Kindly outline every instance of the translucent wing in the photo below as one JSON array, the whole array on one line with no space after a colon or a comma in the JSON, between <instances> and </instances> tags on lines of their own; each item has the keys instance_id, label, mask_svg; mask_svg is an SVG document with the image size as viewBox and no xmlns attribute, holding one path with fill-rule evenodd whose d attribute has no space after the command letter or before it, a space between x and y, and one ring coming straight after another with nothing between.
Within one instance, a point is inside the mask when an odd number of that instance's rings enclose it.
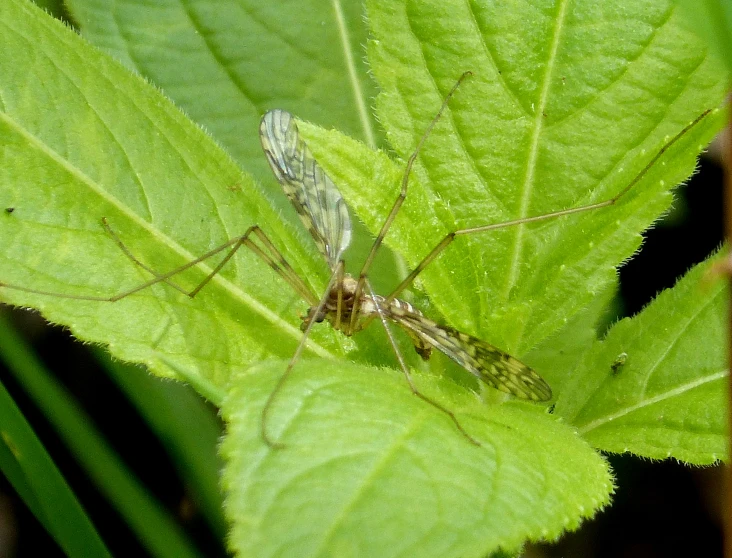
<instances>
[{"instance_id":1,"label":"translucent wing","mask_svg":"<svg viewBox=\"0 0 732 558\"><path fill-rule=\"evenodd\" d=\"M513 395L519 398L537 401L548 401L552 395L551 388L536 372L512 356L481 340L450 327L438 324L425 317L407 303L395 299L388 308L384 310L385 314L408 332L412 337L416 336L425 343L435 347L485 383L499 390Z\"/></svg>"},{"instance_id":2,"label":"translucent wing","mask_svg":"<svg viewBox=\"0 0 732 558\"><path fill-rule=\"evenodd\" d=\"M314 158L311 152L299 135L295 121L291 114L282 110L276 109L268 112L263 116L260 126L260 137L263 148L273 172L298 213L302 222L312 235L320 251L326 259L331 269L334 270L343 253L350 244L351 236L351 224L346 205L338 189Z\"/></svg>"}]
</instances>

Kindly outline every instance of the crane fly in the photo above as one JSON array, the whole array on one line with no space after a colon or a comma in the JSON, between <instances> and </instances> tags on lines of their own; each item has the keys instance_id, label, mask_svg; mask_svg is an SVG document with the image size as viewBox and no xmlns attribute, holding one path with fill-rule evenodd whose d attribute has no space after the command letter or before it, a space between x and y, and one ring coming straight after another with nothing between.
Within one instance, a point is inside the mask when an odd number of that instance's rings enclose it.
<instances>
[{"instance_id":1,"label":"crane fly","mask_svg":"<svg viewBox=\"0 0 732 558\"><path fill-rule=\"evenodd\" d=\"M299 357L313 324L327 320L336 329L350 337L376 319L381 321L402 370L413 393L450 417L460 432L473 444L480 445L462 426L453 412L418 391L389 327L389 322L396 324L408 334L417 353L426 361L435 347L487 385L521 399L540 402L551 400L551 387L532 369L504 351L468 334L430 320L411 304L396 297L458 236L557 217L612 205L639 181L667 149L711 111L706 111L668 142L631 182L613 198L605 201L533 217L454 231L445 236L387 297L375 295L366 276L376 254L406 197L409 175L422 146L463 80L471 74L466 71L451 89L408 160L402 179L401 189L374 242L357 279L344 271L343 255L351 241L350 217L341 193L313 156L310 150L300 137L293 115L278 109L267 112L263 117L260 126L260 140L272 170L330 268L331 278L325 292L316 305L311 305L300 326L304 333L298 347L263 408L261 424L263 438L269 445L277 445L268 437L266 425L268 413L275 398ZM316 300L311 293L305 300Z\"/></svg>"},{"instance_id":2,"label":"crane fly","mask_svg":"<svg viewBox=\"0 0 732 558\"><path fill-rule=\"evenodd\" d=\"M275 175L330 269L330 279L323 295L318 296L289 264L275 245L258 225L250 226L243 235L234 238L182 266L161 275L133 255L104 219L102 223L108 234L131 261L153 275L151 280L111 296L93 296L56 293L0 282L0 287L69 299L114 302L161 282L168 284L190 297L194 297L211 280L242 246L249 248L290 285L310 306L300 323L303 335L285 370L266 400L261 417L261 438L271 447L283 446L269 435L267 426L268 416L278 394L304 349L309 333L315 324L325 321L347 336L357 333L374 320L381 322L403 373L413 393L449 417L462 435L472 444L481 445L463 427L453 412L420 392L415 385L389 326L395 323L408 335L417 353L426 361L435 347L488 386L521 399L539 402L551 400L551 387L532 369L504 351L471 335L429 319L411 304L398 297L457 237L579 213L613 205L639 181L667 150L712 110L707 110L667 142L642 170L618 194L604 201L540 215L452 231L443 238L398 285L387 297L375 294L368 279L368 273L378 251L406 197L411 170L425 142L463 80L472 73L465 72L445 97L440 108L419 140L405 167L400 190L374 241L357 278L346 273L343 256L350 244L352 232L350 216L340 191L314 157L299 133L294 117L282 109L269 110L262 118L259 133L264 152ZM185 290L172 281L172 277L222 252L225 256L192 291Z\"/></svg>"},{"instance_id":3,"label":"crane fly","mask_svg":"<svg viewBox=\"0 0 732 558\"><path fill-rule=\"evenodd\" d=\"M416 395L447 414L463 434L473 443L478 443L462 427L453 413L417 390L386 324L387 320L395 323L407 332L422 359L429 359L433 347L438 349L488 385L521 398L544 402L551 398L551 390L547 383L533 370L508 354L474 337L428 319L409 303L394 297L382 297L374 294L366 277L366 272L393 219L391 214L378 237L357 280L344 271L343 254L351 242L351 225L349 213L339 190L315 159L300 136L293 116L282 110L276 109L266 113L261 120L260 135L263 148L272 170L330 268L332 280L317 305L312 305L302 320L303 340L264 408L262 436L267 441L266 417L273 400L298 357L312 325L327 320L336 329L349 336L359 331L375 317L381 320L411 388ZM312 294L306 300L316 300Z\"/></svg>"}]
</instances>

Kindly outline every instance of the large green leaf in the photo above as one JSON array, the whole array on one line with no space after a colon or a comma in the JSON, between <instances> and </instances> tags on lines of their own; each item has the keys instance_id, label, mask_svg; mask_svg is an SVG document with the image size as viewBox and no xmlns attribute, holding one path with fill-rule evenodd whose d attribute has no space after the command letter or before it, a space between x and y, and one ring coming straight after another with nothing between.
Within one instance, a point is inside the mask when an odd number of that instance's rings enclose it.
<instances>
[{"instance_id":1,"label":"large green leaf","mask_svg":"<svg viewBox=\"0 0 732 558\"><path fill-rule=\"evenodd\" d=\"M471 447L443 413L410 396L406 385L384 370L315 360L345 354L359 365L395 363L384 337L375 333L348 341L318 326L307 359L299 365L275 404L268 427L288 448L273 454L258 438L260 409L284 363L280 360L247 370L262 359L290 357L299 338L296 297L252 254L242 253L193 301L162 284L114 304L72 301L3 290L3 300L39 308L52 320L67 325L79 338L106 344L117 357L147 364L158 374L184 377L221 403L231 424L225 445L229 516L236 526L232 546L256 555L294 547L290 538L280 547L268 537L281 532L285 521L268 515L273 509L324 528L309 555L326 554L336 548L362 555L389 547L395 533L408 534L415 517L443 519L420 527L445 543L430 546L442 555L481 556L499 546L514 548L525 538L552 538L594 512L611 490L606 465L591 449L531 404L482 406L464 389L426 374L416 374L417 385L451 409L483 446ZM464 70L472 71L425 145L410 182L410 195L386 242L413 266L449 231L604 200L628 184L669 138L703 111L721 103L723 75L695 38L680 27L669 3L617 0L610 2L562 2L541 9L521 3L369 1L369 62L381 88L376 110L392 147L402 162L410 154L446 94ZM15 211L0 218L1 280L40 289L98 295L131 287L145 278L118 249L99 224L104 216L134 253L157 270L169 270L259 223L312 286L323 289L325 266L302 231L281 220L264 189L242 174L219 148L154 89L27 4L13 0L0 7L2 34L2 154L0 200ZM565 361L549 355L546 343L573 322L582 327L582 334L562 337L573 346L588 330L580 311L606 292L615 279L614 267L640 246L640 232L670 206L669 189L692 172L695 156L720 124L715 114L682 138L616 208L458 239L423 275L420 285L429 298L428 313L528 359L560 394L581 350ZM369 230L378 230L397 191L405 165L346 136L302 124L302 133ZM451 468L462 465L455 486L472 487L486 497L459 508L442 506ZM421 474L438 496L423 502L414 483L415 468L384 457L421 455ZM301 503L317 499L332 503L339 515L303 516ZM355 469L351 485L329 480L329 467L339 463ZM352 529L361 520L376 521L382 509L392 513L388 529ZM201 265L175 279L190 287L206 275ZM545 490L522 490L522 477L546 477ZM352 495L370 487L368 472L378 472L363 501ZM250 541L264 540L273 546L250 552ZM435 356L432 370L443 373L447 359ZM503 518L484 512L498 502ZM362 451L372 459L371 465L352 458ZM547 467L533 455L558 459ZM561 461L565 447L572 447L570 462ZM525 497L510 516L511 501ZM260 489L266 502L249 499Z\"/></svg>"},{"instance_id":2,"label":"large green leaf","mask_svg":"<svg viewBox=\"0 0 732 558\"><path fill-rule=\"evenodd\" d=\"M321 289L325 269L311 245L283 224L260 186L239 170L213 140L154 89L27 2L5 2L0 10L3 50L2 65L2 152L0 200L15 211L3 215L0 233L3 281L51 291L84 295L105 295L139 284L146 277L126 258L101 226L104 217L129 248L157 269L170 270L247 229L252 223L261 222L295 267ZM126 360L145 363L158 374L171 375L170 364L209 385L208 394L226 384L231 369L242 368L267 355L289 356L299 339L294 295L282 295L282 288L265 265L252 254L245 251L194 301L168 288L155 288L112 304L75 301L3 291L3 300L39 308L50 321L67 324L78 338L107 344L114 355ZM190 287L205 276L203 270L175 278ZM328 355L329 351L313 343L315 354Z\"/></svg>"},{"instance_id":3,"label":"large green leaf","mask_svg":"<svg viewBox=\"0 0 732 558\"><path fill-rule=\"evenodd\" d=\"M295 3L242 0L197 1L186 4L168 0L159 0L152 10L149 4L125 0L111 5L105 0L67 0L67 4L84 37L159 86L195 121L205 126L242 166L259 177L269 177L270 171L262 154L255 131L262 113L269 108L286 108L301 117L345 131L373 146L376 141L375 122L369 107L375 93L373 80L368 76L363 47L368 35L360 3L323 0L299 0Z\"/></svg>"},{"instance_id":4,"label":"large green leaf","mask_svg":"<svg viewBox=\"0 0 732 558\"><path fill-rule=\"evenodd\" d=\"M198 1L184 5L174 1L157 2L155 9L133 0L123 0L110 6L105 0L69 0L69 6L85 38L156 84L195 121L208 130L240 166L262 181L265 189L274 193L269 202L284 211L283 218L295 218L262 153L256 129L261 115L269 108L284 108L301 118L326 126L334 126L371 146L384 143L371 108L375 91L375 81L368 75L364 47L368 35L361 3L333 3L327 0L298 1L294 7L284 2L264 3L253 0ZM357 220L351 254L364 254L370 246L370 238ZM394 272L390 269L375 282L393 280ZM393 255L389 254L380 261L391 268Z\"/></svg>"},{"instance_id":5,"label":"large green leaf","mask_svg":"<svg viewBox=\"0 0 732 558\"><path fill-rule=\"evenodd\" d=\"M422 150L408 198L387 242L414 266L448 231L535 215L608 199L628 184L670 138L706 109L719 105L725 85L719 65L707 56L702 43L679 25L670 4L655 2L561 2L543 11L490 2L453 5L448 11L444 2L399 2L374 0L366 5L375 37L369 44L370 62L381 88L376 109L392 146L405 160L462 71L472 71ZM721 124L715 117L690 133L615 207L550 221L460 238L422 276L424 289L449 322L521 355L549 336L614 280L616 266L640 247L640 233L671 205L670 189L693 171L696 154ZM313 145L317 158L328 167L355 210L373 232L383 223L384 208L398 191L397 181L403 165L390 166L385 155L370 165L356 163L367 158L365 149L335 134Z\"/></svg>"},{"instance_id":6,"label":"large green leaf","mask_svg":"<svg viewBox=\"0 0 732 558\"><path fill-rule=\"evenodd\" d=\"M287 446L275 452L263 445L259 433L262 402L272 390L284 364L276 362L252 368L238 376L221 410L229 426L221 451L228 464L222 481L227 493L226 510L234 525L229 542L240 556L418 556L422 557L481 556L496 548L516 549L527 539L555 538L563 529L572 529L607 502L613 485L606 462L570 429L528 402L486 406L476 397L445 381L440 389L468 431L485 444L476 448L457 435L451 421L410 394L398 372L334 363L315 367L293 378L277 399L271 413L272 434ZM424 379L419 385L432 396L439 387L435 379Z\"/></svg>"}]
</instances>

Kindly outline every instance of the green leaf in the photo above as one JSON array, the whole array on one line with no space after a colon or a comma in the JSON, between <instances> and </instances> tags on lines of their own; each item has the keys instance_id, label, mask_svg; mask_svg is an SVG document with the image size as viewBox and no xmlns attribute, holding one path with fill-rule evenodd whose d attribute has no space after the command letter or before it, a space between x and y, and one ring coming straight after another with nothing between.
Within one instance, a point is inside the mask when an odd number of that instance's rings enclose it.
<instances>
[{"instance_id":1,"label":"green leaf","mask_svg":"<svg viewBox=\"0 0 732 558\"><path fill-rule=\"evenodd\" d=\"M482 3L449 5L444 2L390 2L374 0L366 4L374 35L368 47L371 65L381 88L376 107L392 147L406 160L461 72L469 69L474 75L464 82L424 146L410 182L410 192L386 242L414 267L449 231L532 216L609 199L632 180L668 140L701 113L720 104L724 93L724 72L695 36L681 27L670 4L655 2L592 2L558 6L544 13ZM617 206L568 217L458 238L423 274L421 285L449 323L520 355L547 339L615 280L615 267L639 249L642 231L671 206L670 189L692 172L697 154L723 122L717 114L689 133L663 157ZM335 133L327 135L302 127L317 158L327 168L357 214L373 232L378 230L397 191L403 164L393 165L384 154L372 163L365 149Z\"/></svg>"},{"instance_id":2,"label":"green leaf","mask_svg":"<svg viewBox=\"0 0 732 558\"><path fill-rule=\"evenodd\" d=\"M534 405L519 402L486 407L478 398L443 380L440 393L467 430L485 444L476 448L455 434L455 427L447 416L424 403L404 388L404 379L395 371L358 367L351 364L303 362L274 401L267 428L285 447L275 452L263 445L259 433L262 406L281 374L284 363L274 361L253 368L237 376L221 410L229 427L220 452L229 464L223 473L227 512L234 525L229 542L239 556L279 556L484 556L496 548L517 549L525 539L555 538L563 529L572 529L606 502L613 485L606 462L568 428ZM434 396L438 381L421 377L419 389Z\"/></svg>"},{"instance_id":3,"label":"green leaf","mask_svg":"<svg viewBox=\"0 0 732 558\"><path fill-rule=\"evenodd\" d=\"M375 91L373 80L368 76L363 46L367 38L367 29L360 2L300 1L296 7L279 2L235 1L200 2L188 5L170 1L158 1L155 5L121 0L111 9L107 0L66 0L84 37L159 86L195 121L205 126L241 166L278 188L271 180L271 172L263 156L256 132L261 115L269 108L284 108L302 117L327 126L335 126L372 146L376 144L378 134L370 108Z\"/></svg>"},{"instance_id":4,"label":"green leaf","mask_svg":"<svg viewBox=\"0 0 732 558\"><path fill-rule=\"evenodd\" d=\"M710 48L716 55L721 63L726 65L728 73L732 73L732 66L730 60L730 54L732 50L732 5L726 0L675 0L682 11L682 15L686 23L693 29L706 41Z\"/></svg>"},{"instance_id":5,"label":"green leaf","mask_svg":"<svg viewBox=\"0 0 732 558\"><path fill-rule=\"evenodd\" d=\"M66 16L66 11L63 0L33 0L34 3L46 11L50 14L57 18L62 18Z\"/></svg>"},{"instance_id":6,"label":"green leaf","mask_svg":"<svg viewBox=\"0 0 732 558\"><path fill-rule=\"evenodd\" d=\"M597 296L590 306L572 317L559 332L546 339L525 356L526 362L532 363L539 362L551 372L547 376L555 392L559 393L563 392L565 383L570 382L575 370L586 354L593 346L597 339L599 327L617 290L617 286L613 285L605 293Z\"/></svg>"},{"instance_id":7,"label":"green leaf","mask_svg":"<svg viewBox=\"0 0 732 558\"><path fill-rule=\"evenodd\" d=\"M259 185L243 174L209 137L147 83L84 42L77 35L30 4L13 0L0 8L3 55L1 62L2 84L0 198L5 207L14 207L14 213L3 213L0 231L2 281L57 293L104 296L136 286L149 277L133 265L104 230L100 221L104 217L130 250L158 270L171 270L244 231L255 222L266 224L269 236L284 250L289 261L320 290L325 279L323 265L311 244L302 241L303 233L284 224ZM292 306L299 300L285 294L268 269L254 254L244 251L193 301L168 287L154 288L112 304L36 296L3 289L3 300L40 309L51 322L67 324L77 338L108 345L110 352L123 360L142 362L159 375L178 376L170 367L184 371L212 393L226 385L230 370L243 367L267 354L289 357L301 336ZM206 272L198 268L175 279L190 289L205 277ZM311 349L322 357L341 350L330 342L330 350L313 343ZM28 87L29 80L44 87Z\"/></svg>"},{"instance_id":8,"label":"green leaf","mask_svg":"<svg viewBox=\"0 0 732 558\"><path fill-rule=\"evenodd\" d=\"M2 384L0 383L0 447L0 469L38 520L68 556L111 556L85 512L41 443Z\"/></svg>"},{"instance_id":9,"label":"green leaf","mask_svg":"<svg viewBox=\"0 0 732 558\"><path fill-rule=\"evenodd\" d=\"M727 408L727 377L729 373L725 344L728 300L728 288L724 281L711 279L710 271L713 260L692 269L673 289L664 292L638 315L621 321L612 328L605 339L596 343L574 374L556 405L555 412L577 428L586 440L599 449L616 453L628 452L656 459L671 457L694 464L709 464L728 459ZM620 354L628 355L618 364L613 365Z\"/></svg>"},{"instance_id":10,"label":"green leaf","mask_svg":"<svg viewBox=\"0 0 732 558\"><path fill-rule=\"evenodd\" d=\"M294 11L288 4L230 0L198 3L186 6L176 2L158 2L155 7L130 0L119 0L112 10L104 0L69 0L69 4L84 37L157 85L195 121L208 129L240 166L263 182L263 187L273 195L268 202L284 212L282 217L300 226L263 156L257 130L261 115L270 108L285 108L300 117L327 126L334 126L372 147L384 141L371 110L376 85L368 72L363 46L367 39L367 26L360 3L333 3L327 0L302 0ZM349 255L363 258L370 247L370 237L359 222L354 221L355 235ZM375 278L375 284L386 284L395 278L393 254L387 253L378 262L385 267L384 277Z\"/></svg>"},{"instance_id":11,"label":"green leaf","mask_svg":"<svg viewBox=\"0 0 732 558\"><path fill-rule=\"evenodd\" d=\"M298 529L322 528L309 552L350 549L351 526L367 520L359 534L378 549L396 549L413 532L440 555L480 556L500 546L513 551L525 538L551 538L594 513L612 490L605 463L567 430L530 404L482 405L465 389L439 377L447 371L468 378L440 356L433 357L431 374L414 373L418 385L455 412L484 444L473 448L442 413L411 396L403 380L364 364L396 366L394 356L376 326L350 341L318 326L307 355L278 399L271 425L289 448L270 452L258 437L261 405L299 340L297 298L253 255L244 251L192 301L163 284L113 304L63 300L2 290L3 300L36 307L83 339L105 344L121 359L146 363L155 373L187 378L201 393L220 394L230 426L224 446L228 516L235 522L233 544L244 551L247 537L274 553L287 516L302 519L302 504L323 498L341 515L314 513ZM605 200L627 185L673 135L724 97L723 73L692 34L682 29L670 4L632 0L563 4L542 12L521 4L369 1L369 62L381 88L376 112L400 161L341 134L302 124L301 132L370 231L378 231L397 192L406 160L461 72L472 70L423 148L410 183L409 196L386 242L414 266L447 232ZM99 224L104 216L135 255L159 272L170 270L260 223L292 264L319 293L327 280L324 265L304 232L274 210L268 192L240 172L212 140L150 86L26 4L11 0L0 7L2 85L0 199L15 212L0 216L1 280L39 289L97 295L130 288L148 277L123 256ZM458 239L423 275L419 285L429 297L425 312L529 360L561 397L563 385L582 352L579 341L589 331L583 309L598 302L615 280L615 266L638 249L641 231L670 206L669 188L690 175L695 159L723 118L715 113L681 138L616 207ZM368 456L386 456L371 485L356 460L362 448ZM558 334L573 350L566 361L548 355L546 342ZM337 484L327 475L341 463L354 467L352 485ZM176 276L175 281L192 288L215 263ZM440 502L458 493L472 497L449 516ZM390 487L412 486L410 498L390 498ZM310 358L346 355L361 367ZM563 329L573 320L584 329L574 336ZM340 488L368 490L359 501ZM417 481L440 489L428 494L416 487ZM422 517L448 521L413 526ZM424 494L431 498L426 511L416 505ZM291 549L296 531L278 542ZM417 466L388 458L421 458ZM270 357L268 366L247 368ZM26 79L45 87L26 87Z\"/></svg>"}]
</instances>

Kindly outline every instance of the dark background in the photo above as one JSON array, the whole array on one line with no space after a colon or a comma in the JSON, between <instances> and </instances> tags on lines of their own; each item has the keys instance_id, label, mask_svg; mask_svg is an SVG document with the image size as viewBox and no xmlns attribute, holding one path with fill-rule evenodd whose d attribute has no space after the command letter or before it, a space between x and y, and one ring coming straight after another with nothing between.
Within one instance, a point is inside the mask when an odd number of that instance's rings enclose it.
<instances>
[{"instance_id":1,"label":"dark background","mask_svg":"<svg viewBox=\"0 0 732 558\"><path fill-rule=\"evenodd\" d=\"M672 461L657 462L626 456L608 456L616 477L617 490L611 506L573 533L550 545L538 545L527 548L526 557L627 557L722 556L721 517L722 476L720 467L694 469ZM151 492L174 513L205 556L225 555L222 543L213 536L201 518L162 446L85 347L75 342L61 329L48 327L33 313L5 308L40 356L78 400L129 466L145 482ZM621 268L620 317L637 313L661 290L671 286L693 265L702 261L718 248L722 239L722 178L720 168L713 162L703 160L698 173L678 193L674 211L648 233L641 253ZM145 556L145 552L122 521L92 485L45 420L5 368L0 365L0 377L42 440L89 514L110 550L117 556ZM61 551L13 491L8 482L0 475L0 557L61 556Z\"/></svg>"},{"instance_id":2,"label":"dark background","mask_svg":"<svg viewBox=\"0 0 732 558\"><path fill-rule=\"evenodd\" d=\"M558 544L533 547L526 556L537 557L579 557L666 558L680 556L721 557L723 553L722 540L722 502L723 472L721 467L692 468L670 460L656 462L625 455L608 457L616 478L616 492L610 507L599 514L595 520L584 524L578 532L567 535ZM620 317L631 316L637 313L663 289L671 287L689 268L705 259L720 247L723 236L723 217L722 168L712 160L702 159L697 174L684 186L678 189L675 209L660 223L646 233L643 247L639 254L620 269Z\"/></svg>"}]
</instances>

